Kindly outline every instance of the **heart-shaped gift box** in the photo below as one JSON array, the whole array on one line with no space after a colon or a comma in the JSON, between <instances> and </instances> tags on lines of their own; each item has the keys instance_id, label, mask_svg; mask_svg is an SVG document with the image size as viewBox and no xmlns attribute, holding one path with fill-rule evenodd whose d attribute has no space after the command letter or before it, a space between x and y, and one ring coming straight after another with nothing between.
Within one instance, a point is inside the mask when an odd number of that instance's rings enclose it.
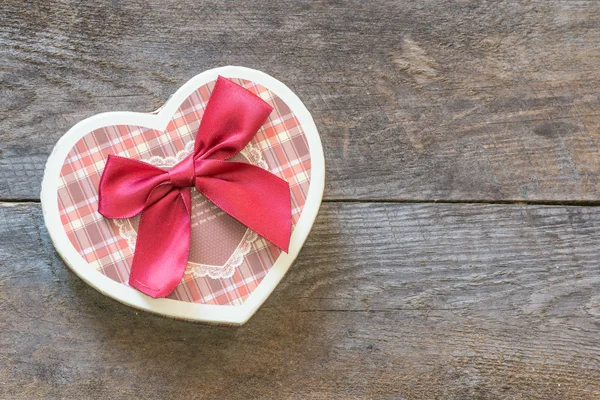
<instances>
[{"instance_id":1,"label":"heart-shaped gift box","mask_svg":"<svg viewBox=\"0 0 600 400\"><path fill-rule=\"evenodd\" d=\"M47 162L42 187L41 199L45 222L55 247L67 265L88 284L108 296L133 307L175 318L213 323L237 325L245 323L268 297L287 271L304 243L318 212L324 188L324 159L320 139L311 115L296 95L282 83L264 73L246 68L229 66L210 70L196 76L179 89L158 112L149 114L126 112L114 112L99 114L78 123L59 140ZM224 212L192 188L191 241L187 265L182 281L167 298L151 298L128 286L128 280L136 242L139 216L127 219L108 219L98 213L98 187L108 156L115 155L141 160L167 170L191 154L200 122L218 76L223 76L253 93L273 107L271 114L247 146L231 160L250 163L271 172L289 183L292 209L291 216L292 231L288 253L284 252Z\"/></svg>"}]
</instances>

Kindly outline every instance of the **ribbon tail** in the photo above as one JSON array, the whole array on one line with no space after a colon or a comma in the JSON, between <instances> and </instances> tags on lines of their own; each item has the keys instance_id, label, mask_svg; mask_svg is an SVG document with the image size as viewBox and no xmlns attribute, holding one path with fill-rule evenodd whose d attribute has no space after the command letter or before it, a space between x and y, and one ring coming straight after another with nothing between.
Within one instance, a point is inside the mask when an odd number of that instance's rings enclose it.
<instances>
[{"instance_id":1,"label":"ribbon tail","mask_svg":"<svg viewBox=\"0 0 600 400\"><path fill-rule=\"evenodd\" d=\"M288 251L291 232L291 207L290 190L288 182L265 170L253 165L245 163L215 160L198 160L196 171L196 189L224 211L284 251Z\"/></svg>"},{"instance_id":2,"label":"ribbon tail","mask_svg":"<svg viewBox=\"0 0 600 400\"><path fill-rule=\"evenodd\" d=\"M139 226L137 240L129 280L129 285L154 298L165 297L170 294L180 282L187 266L191 233L190 223L191 207L191 195L190 188L179 189L162 186L158 186L150 196L149 200L150 205L143 211Z\"/></svg>"}]
</instances>

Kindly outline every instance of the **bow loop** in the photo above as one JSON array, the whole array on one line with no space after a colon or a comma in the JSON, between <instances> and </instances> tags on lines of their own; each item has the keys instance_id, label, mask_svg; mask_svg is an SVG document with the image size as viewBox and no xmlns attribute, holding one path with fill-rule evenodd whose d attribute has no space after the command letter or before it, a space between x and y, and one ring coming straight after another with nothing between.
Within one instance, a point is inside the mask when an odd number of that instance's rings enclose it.
<instances>
[{"instance_id":1,"label":"bow loop","mask_svg":"<svg viewBox=\"0 0 600 400\"><path fill-rule=\"evenodd\" d=\"M194 153L190 155L167 171L143 162L115 156L109 156L99 186L99 213L108 218L129 218L142 212L130 275L129 284L147 295L154 297L166 297L179 284L187 266L191 234L191 187L195 187L198 191L224 211L283 250L287 252L291 231L291 206L289 185L286 181L269 172L250 164L225 161L237 154L245 147L260 128L272 110L271 106L247 90L224 78L219 77L206 107L195 141Z\"/></svg>"},{"instance_id":2,"label":"bow loop","mask_svg":"<svg viewBox=\"0 0 600 400\"><path fill-rule=\"evenodd\" d=\"M166 181L166 171L147 163L118 156L109 155L99 186L99 203L98 210L101 215L108 218L130 218L142 212L152 191L159 185Z\"/></svg>"},{"instance_id":3,"label":"bow loop","mask_svg":"<svg viewBox=\"0 0 600 400\"><path fill-rule=\"evenodd\" d=\"M270 105L249 91L223 77L219 76L207 105L199 127L194 150L195 158L223 160L233 157L241 151L250 141L254 137L273 109Z\"/></svg>"}]
</instances>

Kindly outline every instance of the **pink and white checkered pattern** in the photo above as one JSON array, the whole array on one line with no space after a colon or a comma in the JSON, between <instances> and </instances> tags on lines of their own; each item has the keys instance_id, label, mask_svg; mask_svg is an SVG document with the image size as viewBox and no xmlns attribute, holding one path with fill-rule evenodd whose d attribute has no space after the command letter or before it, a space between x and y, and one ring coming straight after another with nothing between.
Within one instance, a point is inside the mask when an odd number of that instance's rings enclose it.
<instances>
[{"instance_id":1,"label":"pink and white checkered pattern","mask_svg":"<svg viewBox=\"0 0 600 400\"><path fill-rule=\"evenodd\" d=\"M127 285L132 258L132 254L114 222L103 217L97 212L98 186L108 154L113 154L143 160L153 157L174 157L189 141L193 141L215 81L196 89L180 106L164 132L137 126L116 125L104 127L91 132L78 141L69 153L62 167L57 194L61 220L67 236L80 255L94 268L115 281ZM307 141L299 121L287 105L271 91L262 86L246 80L232 79L270 104L274 109L267 121L250 143L260 150L269 170L289 182L291 190L293 226L297 223L304 206L309 187L311 162ZM186 275L180 284L169 297L178 301L222 305L240 305L258 285L278 258L280 251L273 245L261 238L252 244L251 250L231 278L216 279Z\"/></svg>"}]
</instances>

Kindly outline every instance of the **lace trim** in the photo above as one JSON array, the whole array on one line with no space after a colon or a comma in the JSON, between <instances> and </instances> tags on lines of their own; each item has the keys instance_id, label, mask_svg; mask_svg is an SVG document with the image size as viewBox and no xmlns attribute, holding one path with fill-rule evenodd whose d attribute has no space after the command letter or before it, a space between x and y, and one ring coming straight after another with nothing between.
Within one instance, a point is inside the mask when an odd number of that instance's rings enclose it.
<instances>
[{"instance_id":1,"label":"lace trim","mask_svg":"<svg viewBox=\"0 0 600 400\"><path fill-rule=\"evenodd\" d=\"M212 279L217 279L230 278L244 261L244 257L252 250L252 244L260 238L254 231L247 229L239 244L226 262L220 266L189 262L184 275L190 275L194 277L203 277L207 276ZM195 142L191 141L186 144L185 148L173 157L164 157L154 156L144 160L146 162L158 167L165 168L169 168L173 166L184 159L193 152ZM119 235L126 240L130 251L133 253L135 249L137 238L137 233L132 224L130 219L113 219L114 223L119 229ZM250 143L240 152L251 164L253 164L268 171L268 166L262 156L262 152Z\"/></svg>"},{"instance_id":2,"label":"lace trim","mask_svg":"<svg viewBox=\"0 0 600 400\"><path fill-rule=\"evenodd\" d=\"M137 237L137 233L134 229L131 223L130 219L113 219L113 221L119 229L119 234L122 238L126 240L129 248L133 254L135 248Z\"/></svg>"},{"instance_id":3,"label":"lace trim","mask_svg":"<svg viewBox=\"0 0 600 400\"><path fill-rule=\"evenodd\" d=\"M178 152L175 156L168 157L162 158L164 157L154 156L144 160L142 160L148 163L161 168L170 168L172 167L184 159L193 152L194 148L194 141L190 141L185 145L184 149Z\"/></svg>"},{"instance_id":4,"label":"lace trim","mask_svg":"<svg viewBox=\"0 0 600 400\"><path fill-rule=\"evenodd\" d=\"M241 265L244 260L244 257L249 253L252 248L252 244L258 239L258 235L254 231L247 229L245 234L237 248L223 266L218 266L189 262L184 275L191 275L194 277L203 277L208 276L209 278L216 279L229 278L234 275L236 269Z\"/></svg>"}]
</instances>

